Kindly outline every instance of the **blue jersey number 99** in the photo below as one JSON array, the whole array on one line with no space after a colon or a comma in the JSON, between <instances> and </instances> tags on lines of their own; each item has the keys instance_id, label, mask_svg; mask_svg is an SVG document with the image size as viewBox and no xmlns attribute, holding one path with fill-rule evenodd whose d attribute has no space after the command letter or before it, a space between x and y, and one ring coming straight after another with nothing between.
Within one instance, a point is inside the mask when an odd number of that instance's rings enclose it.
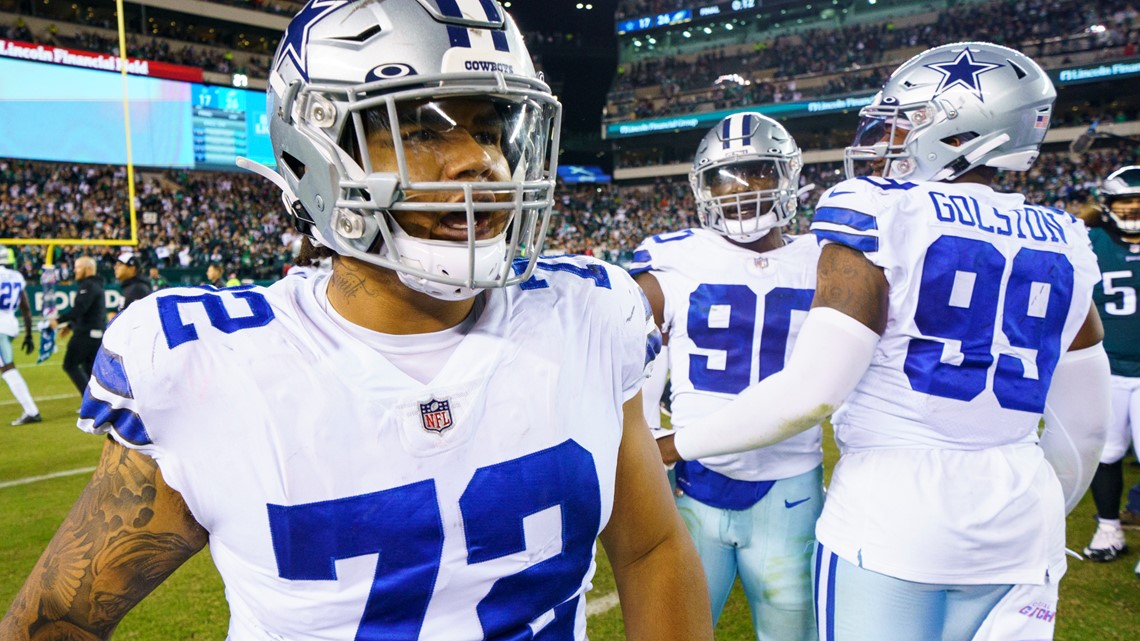
<instances>
[{"instance_id":1,"label":"blue jersey number 99","mask_svg":"<svg viewBox=\"0 0 1140 641\"><path fill-rule=\"evenodd\" d=\"M968 401L985 391L990 369L994 362L994 343L999 307L1003 313L1001 329L1010 347L1022 354L1000 353L993 379L993 391L1002 408L1042 413L1050 381L1061 352L1061 336L1072 298L1074 270L1066 255L1023 247L1015 257L1002 295L1002 279L1008 261L989 242L945 235L931 245L925 257L915 317L916 326L927 338L910 340L904 368L913 389L939 397Z\"/></svg>"},{"instance_id":2,"label":"blue jersey number 99","mask_svg":"<svg viewBox=\"0 0 1140 641\"><path fill-rule=\"evenodd\" d=\"M468 566L528 551L523 520L551 508L560 510L561 551L530 563L519 572L498 579L476 609L486 639L572 641L579 598L575 596L590 566L601 517L600 490L592 454L571 440L527 456L478 469L458 501L465 532ZM439 573L445 536L435 481L427 480L373 493L301 505L267 505L278 574L288 580L337 581L335 560L377 554L376 572L355 637L360 640L414 641L418 638ZM535 633L530 624L541 617L549 621Z\"/></svg>"},{"instance_id":3,"label":"blue jersey number 99","mask_svg":"<svg viewBox=\"0 0 1140 641\"><path fill-rule=\"evenodd\" d=\"M714 369L709 366L709 356L695 354L690 357L689 377L696 390L730 394L740 393L753 382L751 369L756 320L757 295L748 286L736 284L701 284L691 294L687 320L687 332L696 347L705 350L716 350L724 353L724 369ZM757 380L761 380L783 369L793 310L807 311L811 305L815 290L781 287L772 289L765 296L765 309L761 334Z\"/></svg>"}]
</instances>

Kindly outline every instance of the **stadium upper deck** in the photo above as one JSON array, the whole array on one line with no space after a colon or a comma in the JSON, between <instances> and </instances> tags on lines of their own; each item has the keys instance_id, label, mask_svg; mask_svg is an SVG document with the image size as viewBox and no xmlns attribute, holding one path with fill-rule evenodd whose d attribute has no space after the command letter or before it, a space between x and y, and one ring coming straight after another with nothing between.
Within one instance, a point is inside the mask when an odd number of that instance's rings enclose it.
<instances>
[{"instance_id":1,"label":"stadium upper deck","mask_svg":"<svg viewBox=\"0 0 1140 641\"><path fill-rule=\"evenodd\" d=\"M806 162L836 161L850 137L858 108L867 102L895 66L925 48L950 41L989 40L1024 50L1049 70L1060 90L1048 143L1059 145L1075 139L1094 118L1115 123L1115 134L1139 134L1140 94L1119 79L1140 76L1140 18L1132 3L1122 0L935 1L897 0L826 0L822 2L766 2L751 8L745 3L711 3L689 0L667 15L618 19L619 68L606 108L603 136L610 140L615 162L615 179L640 179L684 173L700 135L728 112L753 108L783 120L806 151ZM647 1L622 5L671 7L673 0Z\"/></svg>"}]
</instances>

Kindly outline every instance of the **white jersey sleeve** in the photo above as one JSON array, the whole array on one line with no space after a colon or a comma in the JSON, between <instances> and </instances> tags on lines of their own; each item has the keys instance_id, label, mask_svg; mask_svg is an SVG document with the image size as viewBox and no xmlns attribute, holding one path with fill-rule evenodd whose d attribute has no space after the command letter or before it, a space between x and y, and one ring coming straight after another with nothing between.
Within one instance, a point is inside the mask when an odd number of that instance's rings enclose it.
<instances>
[{"instance_id":1,"label":"white jersey sleeve","mask_svg":"<svg viewBox=\"0 0 1140 641\"><path fill-rule=\"evenodd\" d=\"M581 277L568 282L568 292L586 297L581 304L595 316L597 326L609 328L620 340L619 344L621 369L620 375L624 401L636 395L649 373L649 368L661 349L662 337L654 321L651 308L646 297L629 273L614 265L585 256L544 257L536 269L534 277L522 285L522 290L544 288L551 272L563 272Z\"/></svg>"},{"instance_id":2,"label":"white jersey sleeve","mask_svg":"<svg viewBox=\"0 0 1140 641\"><path fill-rule=\"evenodd\" d=\"M185 391L194 388L194 376L203 376L201 336L216 334L230 336L236 331L265 327L276 318L259 287L217 291L195 288L170 288L141 300L116 317L105 332L82 403L77 427L91 433L110 434L124 446L140 450L157 459L163 458L162 421L147 422L145 416L186 405Z\"/></svg>"}]
</instances>

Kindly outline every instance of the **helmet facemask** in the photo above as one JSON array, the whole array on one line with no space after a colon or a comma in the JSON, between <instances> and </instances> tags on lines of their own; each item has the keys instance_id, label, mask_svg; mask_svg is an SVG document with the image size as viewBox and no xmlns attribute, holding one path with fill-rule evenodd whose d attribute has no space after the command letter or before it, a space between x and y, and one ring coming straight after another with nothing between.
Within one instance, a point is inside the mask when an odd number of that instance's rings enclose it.
<instances>
[{"instance_id":1,"label":"helmet facemask","mask_svg":"<svg viewBox=\"0 0 1140 641\"><path fill-rule=\"evenodd\" d=\"M267 113L277 172L248 161L238 162L281 186L286 205L300 229L337 254L396 271L407 286L443 300L467 299L483 288L509 286L530 277L542 245L552 205L562 108L534 66L519 28L495 1L459 3L425 0L338 2L309 2L286 28L269 73ZM469 117L473 105L482 105L482 121L464 121L461 104ZM486 144L489 126L494 126L498 144ZM456 168L475 157L480 168ZM430 152L428 141L440 147Z\"/></svg>"},{"instance_id":2,"label":"helmet facemask","mask_svg":"<svg viewBox=\"0 0 1140 641\"><path fill-rule=\"evenodd\" d=\"M1099 190L1102 218L1107 228L1119 236L1127 237L1130 241L1140 237L1140 166L1127 166L1114 171L1104 180Z\"/></svg>"},{"instance_id":3,"label":"helmet facemask","mask_svg":"<svg viewBox=\"0 0 1140 641\"><path fill-rule=\"evenodd\" d=\"M689 176L701 226L738 243L751 243L765 236L771 229L787 225L796 214L798 194L797 190L802 163L801 152L791 135L775 120L755 112L740 112L726 117L706 133L698 147Z\"/></svg>"},{"instance_id":4,"label":"helmet facemask","mask_svg":"<svg viewBox=\"0 0 1140 641\"><path fill-rule=\"evenodd\" d=\"M1122 236L1135 237L1140 237L1140 193L1107 199L1103 211Z\"/></svg>"},{"instance_id":5,"label":"helmet facemask","mask_svg":"<svg viewBox=\"0 0 1140 641\"><path fill-rule=\"evenodd\" d=\"M341 253L397 272L406 286L444 300L462 300L485 288L514 285L528 277L541 249L552 207L560 106L540 82L489 73L477 79L465 73L461 83L424 85L420 78L376 82L350 87L309 85L296 94L294 113L301 131L332 158L338 193L329 232L313 227L318 241Z\"/></svg>"},{"instance_id":6,"label":"helmet facemask","mask_svg":"<svg viewBox=\"0 0 1140 641\"><path fill-rule=\"evenodd\" d=\"M773 228L787 225L795 214L797 202L795 182L800 172L799 158L764 157L707 166L695 172L691 179L697 202L698 213L702 226L737 242L752 242L762 237Z\"/></svg>"},{"instance_id":7,"label":"helmet facemask","mask_svg":"<svg viewBox=\"0 0 1140 641\"><path fill-rule=\"evenodd\" d=\"M932 109L927 105L907 110L887 104L865 106L860 112L860 121L852 144L845 149L844 158L845 173L848 178L870 175L892 178L904 178L913 172L916 166L913 157L913 134L921 134L921 130L930 125Z\"/></svg>"}]
</instances>

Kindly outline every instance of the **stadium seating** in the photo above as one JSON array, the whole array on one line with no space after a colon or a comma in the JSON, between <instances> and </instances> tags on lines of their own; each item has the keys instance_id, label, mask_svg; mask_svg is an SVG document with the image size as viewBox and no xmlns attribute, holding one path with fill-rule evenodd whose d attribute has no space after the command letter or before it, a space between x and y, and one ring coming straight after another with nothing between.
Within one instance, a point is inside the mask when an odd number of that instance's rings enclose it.
<instances>
[{"instance_id":1,"label":"stadium seating","mask_svg":"<svg viewBox=\"0 0 1140 641\"><path fill-rule=\"evenodd\" d=\"M243 278L262 280L276 279L291 260L289 245L296 233L284 218L274 188L260 177L236 173L170 171L138 174L140 249L146 263L187 277L195 285L208 264L214 261ZM10 160L0 161L0 237L120 239L129 238L125 201L125 171L120 167L57 164ZM700 224L687 180L677 177L639 185L590 184L559 187L546 248L548 254L574 253L588 254L619 263L627 263L639 241L649 236ZM1076 161L1066 153L1045 153L1029 173L1006 172L999 174L999 190L1024 192L1032 202L1072 210L1087 200L1099 179L1119 166L1140 162L1140 150L1095 150ZM801 202L799 216L788 229L793 234L807 231L812 207L824 189L843 179L841 166L835 163L807 165L800 182L816 186ZM44 254L41 247L20 247L19 263L29 277L35 276ZM60 247L57 260L67 261L90 250L77 247ZM118 248L100 248L94 252L109 267Z\"/></svg>"},{"instance_id":2,"label":"stadium seating","mask_svg":"<svg viewBox=\"0 0 1140 641\"><path fill-rule=\"evenodd\" d=\"M878 88L894 66L923 49L946 42L981 39L1019 48L1049 68L1073 61L1079 55L1083 61L1135 56L1140 37L1140 15L1131 4L1117 0L1059 0L1055 2L995 2L971 4L879 22L838 27L834 24L798 33L755 26L738 28L732 44L719 44L691 53L680 53L679 46L633 51L617 74L605 113L608 122L780 102Z\"/></svg>"}]
</instances>

